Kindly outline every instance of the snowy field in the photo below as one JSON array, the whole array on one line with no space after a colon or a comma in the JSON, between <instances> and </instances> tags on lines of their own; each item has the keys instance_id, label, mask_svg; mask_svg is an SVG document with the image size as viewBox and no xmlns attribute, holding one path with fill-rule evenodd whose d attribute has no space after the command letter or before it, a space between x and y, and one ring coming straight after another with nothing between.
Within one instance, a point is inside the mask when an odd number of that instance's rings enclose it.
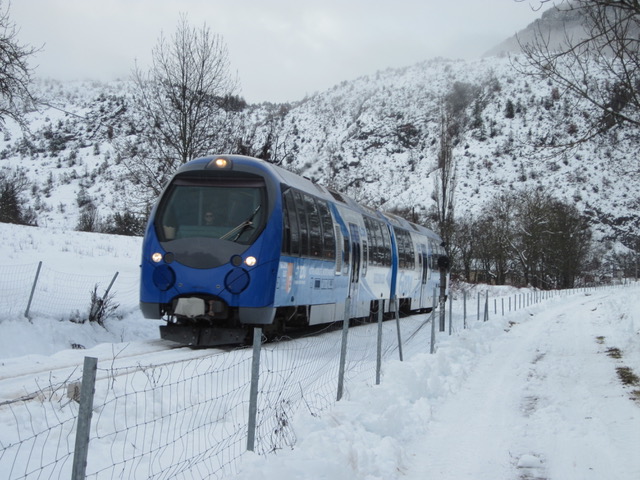
<instances>
[{"instance_id":1,"label":"snowy field","mask_svg":"<svg viewBox=\"0 0 640 480\"><path fill-rule=\"evenodd\" d=\"M466 331L457 323L453 335L438 334L436 352L407 355L403 363L395 359L384 364L381 386L363 382L347 385L346 398L318 417L299 412L292 421L297 440L296 447L265 456L246 453L239 464L238 479L413 479L436 478L440 480L498 479L629 480L640 479L640 385L623 386L615 371L623 366L640 375L640 288L633 284L555 296L532 306L504 315L491 313L489 322L477 322L473 308ZM0 269L5 278L23 271L33 272L39 262L56 273L82 279L78 301L81 305L93 285L99 282L101 291L117 270L120 274L114 285L115 299L120 305L116 316L107 320L104 326L74 323L60 314L42 313L42 305L28 321L23 315L23 293L4 293L15 286L3 283L0 299L0 380L20 374L23 382L61 365L81 365L84 356L96 356L101 361L115 360L116 355L144 353L146 360L159 364L168 361L172 355L158 338L158 322L143 319L137 309L137 276L141 239L0 224L0 243L5 253ZM511 289L494 289L489 295L513 294ZM206 351L187 351L179 355L202 356Z\"/></svg>"}]
</instances>

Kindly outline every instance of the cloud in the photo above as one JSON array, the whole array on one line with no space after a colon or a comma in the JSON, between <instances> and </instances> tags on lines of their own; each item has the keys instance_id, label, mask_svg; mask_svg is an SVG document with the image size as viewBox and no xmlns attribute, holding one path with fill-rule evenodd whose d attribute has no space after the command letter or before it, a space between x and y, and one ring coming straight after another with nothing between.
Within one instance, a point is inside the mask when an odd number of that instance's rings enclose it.
<instances>
[{"instance_id":1,"label":"cloud","mask_svg":"<svg viewBox=\"0 0 640 480\"><path fill-rule=\"evenodd\" d=\"M35 46L45 46L33 61L38 75L63 79L90 78L106 80L129 75L136 60L144 67L149 62L152 50L161 32L172 34L182 12L195 27L206 23L213 32L221 34L227 43L233 68L237 69L246 99L251 102L300 100L305 94L328 88L337 83L390 67L400 67L438 56L467 58L476 57L540 16L529 4L512 0L481 2L477 0L394 0L307 1L291 0L242 0L235 2L220 0L26 0L11 3L10 16L20 29L20 41Z\"/></svg>"}]
</instances>

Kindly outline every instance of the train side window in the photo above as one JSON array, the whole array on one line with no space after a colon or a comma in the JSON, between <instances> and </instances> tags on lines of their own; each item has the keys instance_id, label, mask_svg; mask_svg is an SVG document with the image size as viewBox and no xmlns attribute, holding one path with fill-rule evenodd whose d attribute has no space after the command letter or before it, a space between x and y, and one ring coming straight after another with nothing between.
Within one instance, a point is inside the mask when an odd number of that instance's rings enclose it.
<instances>
[{"instance_id":1,"label":"train side window","mask_svg":"<svg viewBox=\"0 0 640 480\"><path fill-rule=\"evenodd\" d=\"M282 236L281 253L289 254L291 249L290 245L291 239L291 232L289 218L289 213L286 207L285 199L283 194L282 205L282 219L283 225L282 232Z\"/></svg>"},{"instance_id":2,"label":"train side window","mask_svg":"<svg viewBox=\"0 0 640 480\"><path fill-rule=\"evenodd\" d=\"M283 252L293 255L300 255L300 231L296 206L294 201L293 192L290 188L283 194L283 220L285 229L283 233L284 236L283 241Z\"/></svg>"},{"instance_id":3,"label":"train side window","mask_svg":"<svg viewBox=\"0 0 640 480\"><path fill-rule=\"evenodd\" d=\"M323 236L323 257L330 260L334 260L336 253L336 243L334 234L333 221L330 211L326 202L321 200L317 200L317 204L321 219Z\"/></svg>"},{"instance_id":4,"label":"train side window","mask_svg":"<svg viewBox=\"0 0 640 480\"><path fill-rule=\"evenodd\" d=\"M379 222L373 222L373 229L372 227L373 238L372 243L375 243L375 246L372 245L372 252L376 264L382 266L385 264L384 259L384 242L382 234L382 229L385 227Z\"/></svg>"},{"instance_id":5,"label":"train side window","mask_svg":"<svg viewBox=\"0 0 640 480\"><path fill-rule=\"evenodd\" d=\"M350 249L349 236L347 235L348 236L343 236L343 244L344 260L344 264L349 264L350 262Z\"/></svg>"},{"instance_id":6,"label":"train side window","mask_svg":"<svg viewBox=\"0 0 640 480\"><path fill-rule=\"evenodd\" d=\"M336 264L335 271L338 275L342 274L343 260L343 253L342 249L343 241L343 236L339 225L334 225L335 229L336 248L341 249L336 252Z\"/></svg>"},{"instance_id":7,"label":"train side window","mask_svg":"<svg viewBox=\"0 0 640 480\"><path fill-rule=\"evenodd\" d=\"M305 256L309 255L309 231L307 215L303 195L301 192L295 191L293 193L295 207L298 215L300 236L300 255Z\"/></svg>"},{"instance_id":8,"label":"train side window","mask_svg":"<svg viewBox=\"0 0 640 480\"><path fill-rule=\"evenodd\" d=\"M362 240L362 277L366 277L367 270L368 266L369 251L368 250L368 241L366 237L366 235Z\"/></svg>"},{"instance_id":9,"label":"train side window","mask_svg":"<svg viewBox=\"0 0 640 480\"><path fill-rule=\"evenodd\" d=\"M406 237L407 237L408 253L408 259L407 263L409 269L415 269L416 265L416 256L414 248L414 244L410 234L411 233L407 232Z\"/></svg>"},{"instance_id":10,"label":"train side window","mask_svg":"<svg viewBox=\"0 0 640 480\"><path fill-rule=\"evenodd\" d=\"M321 219L315 199L308 195L304 195L305 205L307 214L309 229L309 233L310 255L313 257L322 257L323 246L322 243L323 240Z\"/></svg>"},{"instance_id":11,"label":"train side window","mask_svg":"<svg viewBox=\"0 0 640 480\"><path fill-rule=\"evenodd\" d=\"M399 263L400 268L407 269L415 269L415 253L410 233L405 230L396 229L395 231L398 245Z\"/></svg>"},{"instance_id":12,"label":"train side window","mask_svg":"<svg viewBox=\"0 0 640 480\"><path fill-rule=\"evenodd\" d=\"M377 264L377 245L375 235L375 222L368 217L364 216L364 224L366 232L366 236L369 241L369 260L373 266Z\"/></svg>"},{"instance_id":13,"label":"train side window","mask_svg":"<svg viewBox=\"0 0 640 480\"><path fill-rule=\"evenodd\" d=\"M381 223L380 225L381 227L384 251L383 252L383 264L386 266L391 266L392 261L391 248L391 241L389 229L386 225Z\"/></svg>"}]
</instances>

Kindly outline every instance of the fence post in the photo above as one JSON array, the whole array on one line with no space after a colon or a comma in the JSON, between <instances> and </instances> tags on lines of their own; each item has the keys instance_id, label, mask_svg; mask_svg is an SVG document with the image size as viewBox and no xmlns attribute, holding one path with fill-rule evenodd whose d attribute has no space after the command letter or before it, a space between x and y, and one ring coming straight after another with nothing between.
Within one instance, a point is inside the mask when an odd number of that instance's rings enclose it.
<instances>
[{"instance_id":1,"label":"fence post","mask_svg":"<svg viewBox=\"0 0 640 480\"><path fill-rule=\"evenodd\" d=\"M107 297L113 285L119 274L119 272L116 272L105 292L103 296L103 301L106 300Z\"/></svg>"},{"instance_id":2,"label":"fence post","mask_svg":"<svg viewBox=\"0 0 640 480\"><path fill-rule=\"evenodd\" d=\"M430 350L430 354L433 354L435 351L435 320L436 298L436 288L434 288L433 298L433 302L431 314L431 331Z\"/></svg>"},{"instance_id":3,"label":"fence post","mask_svg":"<svg viewBox=\"0 0 640 480\"><path fill-rule=\"evenodd\" d=\"M467 327L467 294L466 290L464 291L463 292L463 328L466 329Z\"/></svg>"},{"instance_id":4,"label":"fence post","mask_svg":"<svg viewBox=\"0 0 640 480\"><path fill-rule=\"evenodd\" d=\"M485 322L488 321L489 317L488 290L485 293L485 299L484 316L484 320Z\"/></svg>"},{"instance_id":5,"label":"fence post","mask_svg":"<svg viewBox=\"0 0 640 480\"><path fill-rule=\"evenodd\" d=\"M72 473L72 480L84 480L86 475L86 470L90 432L94 396L97 365L97 358L91 357L85 357L84 362L82 383L80 393L79 405Z\"/></svg>"},{"instance_id":6,"label":"fence post","mask_svg":"<svg viewBox=\"0 0 640 480\"><path fill-rule=\"evenodd\" d=\"M399 359L402 363L403 359L402 343L401 334L400 324L399 311L399 303L397 295L395 297L395 313L397 333L398 343Z\"/></svg>"},{"instance_id":7,"label":"fence post","mask_svg":"<svg viewBox=\"0 0 640 480\"><path fill-rule=\"evenodd\" d=\"M480 302L481 292L478 291L477 302L477 321L481 320L480 319Z\"/></svg>"},{"instance_id":8,"label":"fence post","mask_svg":"<svg viewBox=\"0 0 640 480\"><path fill-rule=\"evenodd\" d=\"M42 264L42 261L39 261L35 277L30 294L30 295L27 306L25 312L25 317L29 319L29 314L30 308L34 294L36 286L38 281L41 268Z\"/></svg>"},{"instance_id":9,"label":"fence post","mask_svg":"<svg viewBox=\"0 0 640 480\"><path fill-rule=\"evenodd\" d=\"M452 335L452 303L453 297L450 295L448 299L449 301L449 335Z\"/></svg>"},{"instance_id":10,"label":"fence post","mask_svg":"<svg viewBox=\"0 0 640 480\"><path fill-rule=\"evenodd\" d=\"M119 272L116 272L106 290L100 302L93 303L90 310L89 317L90 320L98 318L98 314L100 313L101 308L104 308L108 295L115 281L119 274Z\"/></svg>"},{"instance_id":11,"label":"fence post","mask_svg":"<svg viewBox=\"0 0 640 480\"><path fill-rule=\"evenodd\" d=\"M247 451L254 451L255 443L256 424L257 414L257 402L259 382L260 359L262 339L262 327L254 327L253 332L253 350L252 361L251 378L248 421L247 444Z\"/></svg>"},{"instance_id":12,"label":"fence post","mask_svg":"<svg viewBox=\"0 0 640 480\"><path fill-rule=\"evenodd\" d=\"M348 296L345 303L345 317L343 321L342 340L340 358L339 371L337 395L337 401L340 401L343 395L344 383L344 377L346 361L347 343L347 339L349 326L351 297Z\"/></svg>"},{"instance_id":13,"label":"fence post","mask_svg":"<svg viewBox=\"0 0 640 480\"><path fill-rule=\"evenodd\" d=\"M381 300L377 302L378 307L377 318L378 325L377 346L377 352L376 375L376 385L380 384L381 371L382 361L382 341L383 311L383 307L384 301Z\"/></svg>"}]
</instances>

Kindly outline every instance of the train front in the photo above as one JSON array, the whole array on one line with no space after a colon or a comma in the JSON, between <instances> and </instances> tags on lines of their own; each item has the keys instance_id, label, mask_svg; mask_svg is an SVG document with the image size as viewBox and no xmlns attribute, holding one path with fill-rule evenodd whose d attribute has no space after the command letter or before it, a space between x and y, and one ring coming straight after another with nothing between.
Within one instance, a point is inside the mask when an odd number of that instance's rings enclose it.
<instances>
[{"instance_id":1,"label":"train front","mask_svg":"<svg viewBox=\"0 0 640 480\"><path fill-rule=\"evenodd\" d=\"M140 306L145 318L166 319L168 323L160 328L162 338L193 346L209 346L244 342L248 325L270 325L274 318L273 302L281 241L281 215L277 214L279 184L274 181L266 164L259 160L238 156L214 156L195 160L182 166L164 190L150 218L143 244L140 291Z\"/></svg>"}]
</instances>

